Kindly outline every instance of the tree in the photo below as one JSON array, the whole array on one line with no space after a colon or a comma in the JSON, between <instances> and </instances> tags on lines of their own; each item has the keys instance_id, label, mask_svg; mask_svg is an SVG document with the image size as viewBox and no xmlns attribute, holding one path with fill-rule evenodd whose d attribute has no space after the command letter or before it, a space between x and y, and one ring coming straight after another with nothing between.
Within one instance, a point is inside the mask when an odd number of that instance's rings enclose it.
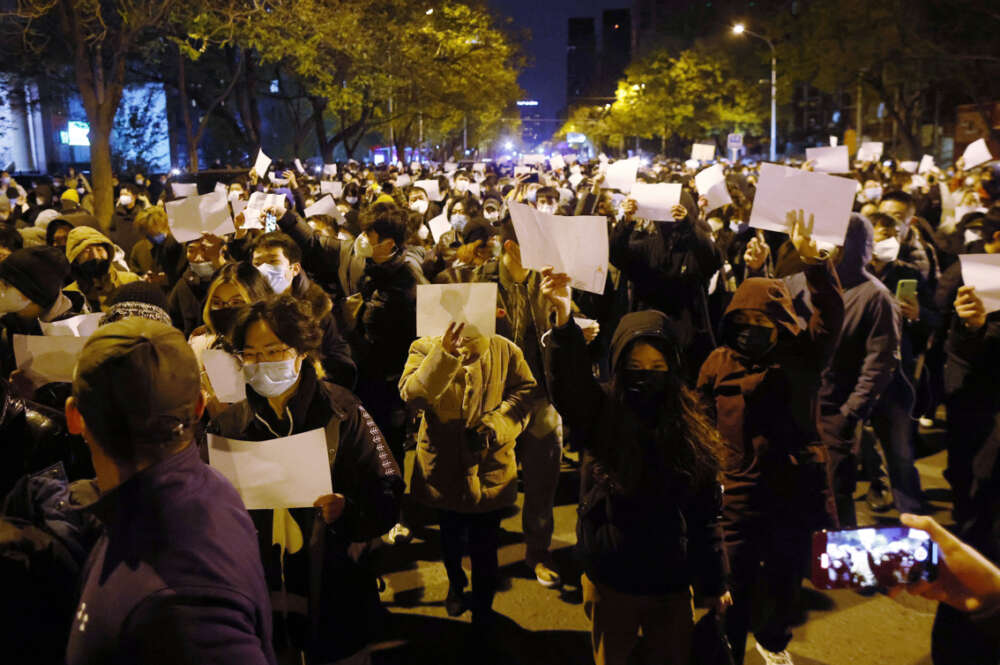
<instances>
[{"instance_id":1,"label":"tree","mask_svg":"<svg viewBox=\"0 0 1000 665\"><path fill-rule=\"evenodd\" d=\"M574 112L559 133L582 131L596 143L622 143L627 135L645 138L659 137L665 142L673 138L688 141L731 132L758 129L764 115L763 96L757 86L734 74L728 62L719 57L699 50L689 49L674 57L664 50L654 52L632 64L626 69L625 78L619 81L613 103L604 107L584 107Z\"/></svg>"}]
</instances>

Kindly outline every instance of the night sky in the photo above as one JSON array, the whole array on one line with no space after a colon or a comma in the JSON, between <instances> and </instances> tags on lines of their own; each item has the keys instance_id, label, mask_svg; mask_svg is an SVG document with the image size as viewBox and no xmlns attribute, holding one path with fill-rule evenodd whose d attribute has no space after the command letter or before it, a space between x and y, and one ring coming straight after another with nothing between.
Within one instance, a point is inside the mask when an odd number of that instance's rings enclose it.
<instances>
[{"instance_id":1,"label":"night sky","mask_svg":"<svg viewBox=\"0 0 1000 665\"><path fill-rule=\"evenodd\" d=\"M631 7L629 0L488 0L495 11L512 18L517 27L529 29L533 38L523 47L534 64L522 73L519 82L528 97L539 101L538 113L545 118L553 118L566 106L567 73L566 68L568 31L567 26L569 17L595 16L598 35L601 29L600 18L603 10Z\"/></svg>"}]
</instances>

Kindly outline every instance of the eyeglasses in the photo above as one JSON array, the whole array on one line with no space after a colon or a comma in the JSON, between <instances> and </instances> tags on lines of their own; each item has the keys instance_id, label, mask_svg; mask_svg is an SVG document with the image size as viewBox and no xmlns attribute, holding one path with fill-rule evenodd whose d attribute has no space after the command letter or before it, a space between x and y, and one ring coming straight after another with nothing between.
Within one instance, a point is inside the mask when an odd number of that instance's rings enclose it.
<instances>
[{"instance_id":1,"label":"eyeglasses","mask_svg":"<svg viewBox=\"0 0 1000 665\"><path fill-rule=\"evenodd\" d=\"M259 352L250 352L244 351L237 354L237 358L245 364L253 364L263 362L275 362L289 359L289 352L294 358L294 349L289 347L266 349Z\"/></svg>"}]
</instances>

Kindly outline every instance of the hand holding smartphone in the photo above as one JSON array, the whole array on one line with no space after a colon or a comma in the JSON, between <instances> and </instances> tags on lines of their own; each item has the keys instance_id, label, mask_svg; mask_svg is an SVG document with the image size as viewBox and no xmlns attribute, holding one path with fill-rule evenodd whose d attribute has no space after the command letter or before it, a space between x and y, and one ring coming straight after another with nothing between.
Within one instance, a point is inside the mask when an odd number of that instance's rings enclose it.
<instances>
[{"instance_id":1,"label":"hand holding smartphone","mask_svg":"<svg viewBox=\"0 0 1000 665\"><path fill-rule=\"evenodd\" d=\"M937 577L940 555L938 547L926 531L903 526L869 527L832 531L821 531L813 533L812 582L817 589L862 589L885 588L922 581L933 581Z\"/></svg>"}]
</instances>

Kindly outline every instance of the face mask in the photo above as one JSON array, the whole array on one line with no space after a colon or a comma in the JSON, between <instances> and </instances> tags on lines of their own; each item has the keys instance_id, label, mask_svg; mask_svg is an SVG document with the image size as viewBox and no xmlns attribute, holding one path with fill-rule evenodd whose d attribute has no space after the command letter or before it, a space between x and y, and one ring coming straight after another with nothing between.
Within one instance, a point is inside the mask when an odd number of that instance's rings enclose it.
<instances>
[{"instance_id":1,"label":"face mask","mask_svg":"<svg viewBox=\"0 0 1000 665\"><path fill-rule=\"evenodd\" d=\"M966 187L970 187L974 186L975 182L974 178L970 176L964 179L964 184Z\"/></svg>"},{"instance_id":2,"label":"face mask","mask_svg":"<svg viewBox=\"0 0 1000 665\"><path fill-rule=\"evenodd\" d=\"M133 197L125 195L121 195L119 201L120 205L124 207L130 207L133 203Z\"/></svg>"},{"instance_id":3,"label":"face mask","mask_svg":"<svg viewBox=\"0 0 1000 665\"><path fill-rule=\"evenodd\" d=\"M245 380L253 390L263 397L276 397L286 392L298 381L299 373L295 368L296 359L246 364L243 368Z\"/></svg>"},{"instance_id":4,"label":"face mask","mask_svg":"<svg viewBox=\"0 0 1000 665\"><path fill-rule=\"evenodd\" d=\"M426 225L422 225L419 229L417 234L420 240L426 240L430 235L430 231Z\"/></svg>"},{"instance_id":5,"label":"face mask","mask_svg":"<svg viewBox=\"0 0 1000 665\"><path fill-rule=\"evenodd\" d=\"M82 197L85 195L86 189L83 187L78 187L77 190L79 196Z\"/></svg>"},{"instance_id":6,"label":"face mask","mask_svg":"<svg viewBox=\"0 0 1000 665\"><path fill-rule=\"evenodd\" d=\"M228 201L233 202L239 200L243 192L239 190L234 190L229 192L228 197Z\"/></svg>"},{"instance_id":7,"label":"face mask","mask_svg":"<svg viewBox=\"0 0 1000 665\"><path fill-rule=\"evenodd\" d=\"M965 229L964 234L964 244L968 245L982 240L982 232L977 230Z\"/></svg>"},{"instance_id":8,"label":"face mask","mask_svg":"<svg viewBox=\"0 0 1000 665\"><path fill-rule=\"evenodd\" d=\"M872 187L864 189L864 195L867 201L875 203L878 202L882 195L882 187Z\"/></svg>"},{"instance_id":9,"label":"face mask","mask_svg":"<svg viewBox=\"0 0 1000 665\"><path fill-rule=\"evenodd\" d=\"M538 204L536 209L540 212L551 214L556 214L557 210L557 206L554 204Z\"/></svg>"},{"instance_id":10,"label":"face mask","mask_svg":"<svg viewBox=\"0 0 1000 665\"><path fill-rule=\"evenodd\" d=\"M484 213L484 218L490 222L494 222L499 221L500 215L499 211L495 210L485 210Z\"/></svg>"},{"instance_id":11,"label":"face mask","mask_svg":"<svg viewBox=\"0 0 1000 665\"><path fill-rule=\"evenodd\" d=\"M85 279L93 281L99 279L108 273L110 266L110 259L91 259L80 263L76 267L77 272Z\"/></svg>"},{"instance_id":12,"label":"face mask","mask_svg":"<svg viewBox=\"0 0 1000 665\"><path fill-rule=\"evenodd\" d=\"M362 234L358 236L355 248L355 252L356 256L365 259L369 258L373 256L373 249L367 235Z\"/></svg>"},{"instance_id":13,"label":"face mask","mask_svg":"<svg viewBox=\"0 0 1000 665\"><path fill-rule=\"evenodd\" d=\"M62 189L63 185L62 181L53 181L53 187L57 189Z\"/></svg>"},{"instance_id":14,"label":"face mask","mask_svg":"<svg viewBox=\"0 0 1000 665\"><path fill-rule=\"evenodd\" d=\"M212 277L214 273L214 265L209 261L201 261L197 262L190 262L189 265L192 271L200 280L204 281Z\"/></svg>"},{"instance_id":15,"label":"face mask","mask_svg":"<svg viewBox=\"0 0 1000 665\"><path fill-rule=\"evenodd\" d=\"M349 197L345 197L346 202L352 206L357 203L358 199L359 198L355 197L347 196Z\"/></svg>"},{"instance_id":16,"label":"face mask","mask_svg":"<svg viewBox=\"0 0 1000 665\"><path fill-rule=\"evenodd\" d=\"M468 190L469 186L469 182L464 180L459 180L455 182L455 190L459 193L464 193Z\"/></svg>"},{"instance_id":17,"label":"face mask","mask_svg":"<svg viewBox=\"0 0 1000 665\"><path fill-rule=\"evenodd\" d=\"M469 218L465 214L460 213L451 215L450 223L453 229L459 233L463 232L469 221Z\"/></svg>"},{"instance_id":18,"label":"face mask","mask_svg":"<svg viewBox=\"0 0 1000 665\"><path fill-rule=\"evenodd\" d=\"M735 334L734 343L735 348L745 355L751 358L758 358L766 354L774 345L771 340L771 337L773 329L765 326L745 325L739 328Z\"/></svg>"},{"instance_id":19,"label":"face mask","mask_svg":"<svg viewBox=\"0 0 1000 665\"><path fill-rule=\"evenodd\" d=\"M142 186L144 182L143 178L141 177L136 177L135 179L135 183L140 186Z\"/></svg>"},{"instance_id":20,"label":"face mask","mask_svg":"<svg viewBox=\"0 0 1000 665\"><path fill-rule=\"evenodd\" d=\"M167 235L163 233L159 233L149 236L150 241L155 245L159 245L163 243Z\"/></svg>"},{"instance_id":21,"label":"face mask","mask_svg":"<svg viewBox=\"0 0 1000 665\"><path fill-rule=\"evenodd\" d=\"M16 287L7 285L0 287L0 314L4 314L14 312L19 312L32 303L31 300L23 295Z\"/></svg>"},{"instance_id":22,"label":"face mask","mask_svg":"<svg viewBox=\"0 0 1000 665\"><path fill-rule=\"evenodd\" d=\"M429 201L423 199L419 199L411 202L410 207L411 210L422 214L426 213L429 206Z\"/></svg>"},{"instance_id":23,"label":"face mask","mask_svg":"<svg viewBox=\"0 0 1000 665\"><path fill-rule=\"evenodd\" d=\"M275 294L283 294L290 286L292 281L281 266L269 264L265 264L257 266L258 271L265 277Z\"/></svg>"},{"instance_id":24,"label":"face mask","mask_svg":"<svg viewBox=\"0 0 1000 665\"><path fill-rule=\"evenodd\" d=\"M892 237L875 243L873 249L873 256L881 262L888 263L896 260L900 250L900 244L897 238Z\"/></svg>"},{"instance_id":25,"label":"face mask","mask_svg":"<svg viewBox=\"0 0 1000 665\"><path fill-rule=\"evenodd\" d=\"M626 369L621 371L621 378L623 382L625 401L637 412L649 415L655 415L662 406L670 375L667 371Z\"/></svg>"},{"instance_id":26,"label":"face mask","mask_svg":"<svg viewBox=\"0 0 1000 665\"><path fill-rule=\"evenodd\" d=\"M0 178L0 183L2 183L5 187L9 185L10 183L10 178L5 176L6 177Z\"/></svg>"},{"instance_id":27,"label":"face mask","mask_svg":"<svg viewBox=\"0 0 1000 665\"><path fill-rule=\"evenodd\" d=\"M236 317L240 311L240 308L234 307L226 307L222 308L209 310L209 317L212 329L218 334L227 334L235 321Z\"/></svg>"}]
</instances>

